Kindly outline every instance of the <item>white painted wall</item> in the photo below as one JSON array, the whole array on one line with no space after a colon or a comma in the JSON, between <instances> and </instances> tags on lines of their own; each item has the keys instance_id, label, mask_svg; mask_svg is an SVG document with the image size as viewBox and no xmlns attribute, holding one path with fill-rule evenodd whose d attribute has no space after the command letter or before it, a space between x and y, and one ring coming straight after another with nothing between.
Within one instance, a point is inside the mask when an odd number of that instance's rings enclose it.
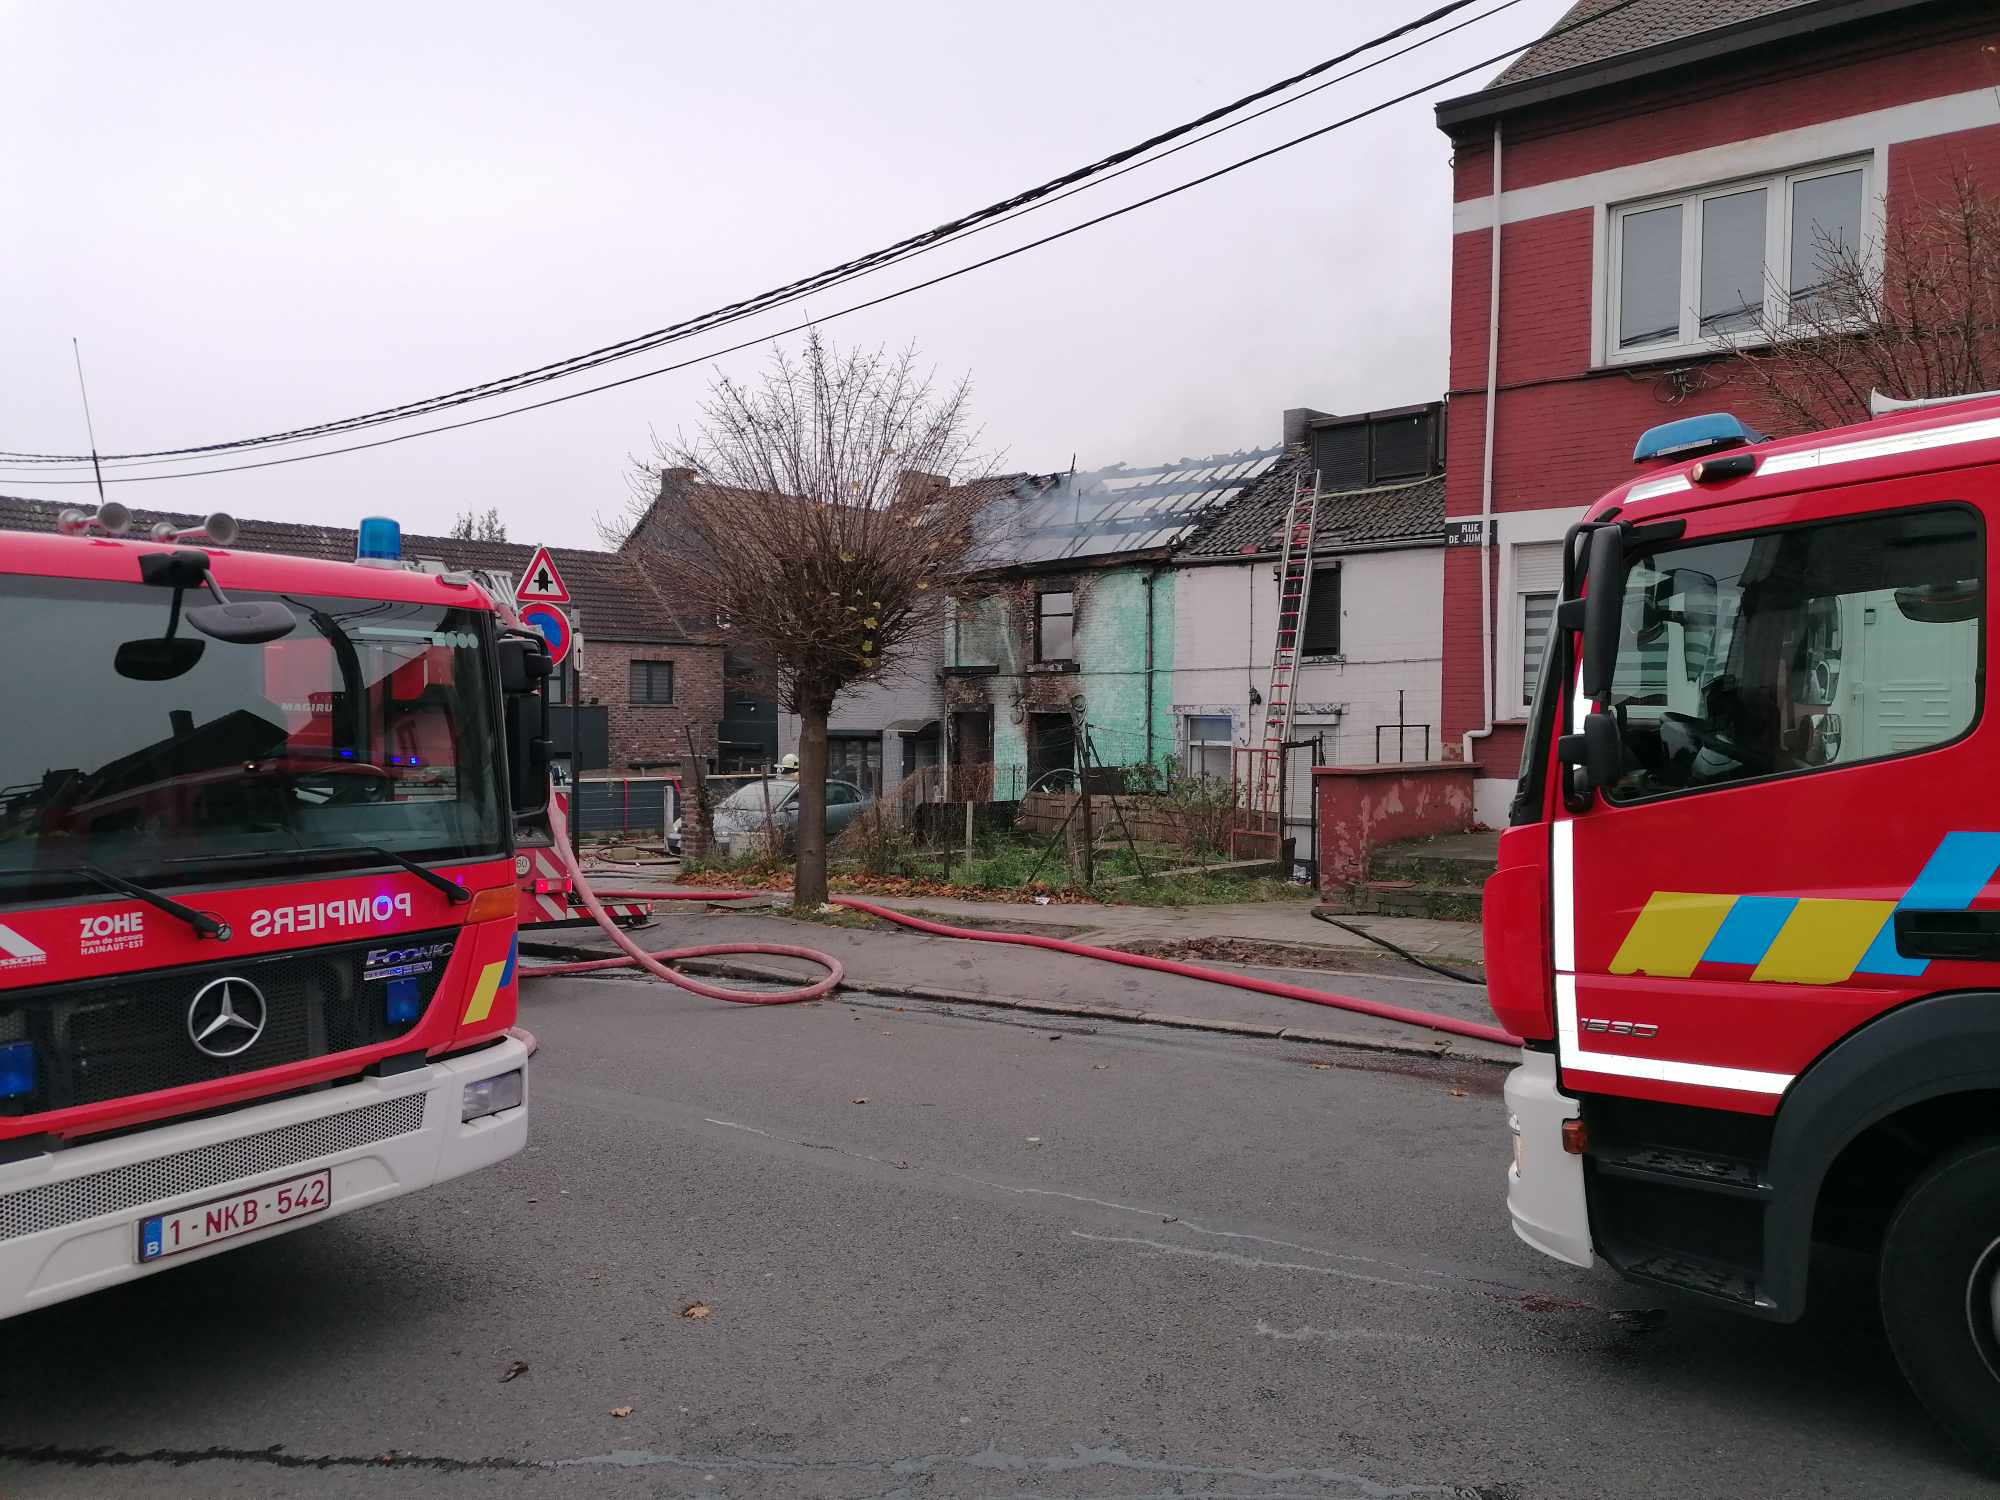
<instances>
[{"instance_id":1,"label":"white painted wall","mask_svg":"<svg viewBox=\"0 0 2000 1500\"><path fill-rule=\"evenodd\" d=\"M1375 726L1397 721L1397 690L1403 690L1406 721L1431 724L1430 759L1443 759L1438 736L1442 658L1443 547L1435 546L1320 559L1316 569L1337 563L1342 573L1341 656L1307 662L1298 673L1293 739L1325 734L1328 764L1363 764L1375 761ZM1267 558L1256 563L1181 567L1176 574L1173 691L1177 749L1185 766L1186 720L1192 715L1229 713L1238 746L1261 741L1263 708L1250 706L1250 691L1267 694L1278 593L1275 563ZM1303 829L1311 823L1309 752L1296 752L1288 789L1287 820ZM1405 759L1423 759L1421 730L1407 736ZM1396 759L1395 736L1392 730L1382 736L1382 758Z\"/></svg>"},{"instance_id":2,"label":"white painted wall","mask_svg":"<svg viewBox=\"0 0 2000 1500\"><path fill-rule=\"evenodd\" d=\"M918 646L910 659L890 671L887 680L851 688L837 698L829 720L829 734L875 734L881 736L885 788L893 788L902 777L903 740L900 733L887 733L889 725L906 721L938 719L943 709L938 674L943 661L941 640L931 639ZM780 710L778 721L779 755L797 752L800 732L798 716Z\"/></svg>"}]
</instances>

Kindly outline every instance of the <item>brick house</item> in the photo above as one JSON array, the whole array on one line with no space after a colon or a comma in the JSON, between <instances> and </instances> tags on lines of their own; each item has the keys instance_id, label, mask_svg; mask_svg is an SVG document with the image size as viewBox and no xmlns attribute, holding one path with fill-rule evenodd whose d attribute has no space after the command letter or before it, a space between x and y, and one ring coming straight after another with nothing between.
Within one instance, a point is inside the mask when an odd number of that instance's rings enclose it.
<instances>
[{"instance_id":1,"label":"brick house","mask_svg":"<svg viewBox=\"0 0 2000 1500\"><path fill-rule=\"evenodd\" d=\"M586 768L586 775L682 774L691 730L698 754L713 763L725 705L723 645L702 637L677 617L633 558L620 553L552 547L551 552L575 601L573 611L584 637L580 686L573 660L551 689L552 701L566 705L578 696L585 709L600 709L606 723L607 763ZM404 557L453 569L486 570L512 579L532 558L533 545L405 534ZM242 519L237 549L341 560L354 557L353 529ZM0 530L53 531L63 505L39 500L0 496ZM167 512L134 511L134 535L162 519L182 528L196 524L197 517ZM567 749L569 714L554 715L558 749Z\"/></svg>"},{"instance_id":2,"label":"brick house","mask_svg":"<svg viewBox=\"0 0 2000 1500\"><path fill-rule=\"evenodd\" d=\"M1881 227L1967 169L2000 185L2000 18L1991 4L1953 0L1640 0L1606 19L1532 47L1482 91L1438 105L1437 122L1453 143L1453 252L1446 513L1455 542L1446 552L1442 710L1445 754L1478 761L1477 804L1482 822L1501 824L1559 578L1560 538L1591 502L1630 472L1632 443L1641 430L1678 416L1732 408L1754 425L1779 429L1733 386L1728 341L1761 313L1776 317L1813 267L1807 246L1831 237L1879 255ZM1605 10L1611 0L1580 0L1564 22Z\"/></svg>"}]
</instances>

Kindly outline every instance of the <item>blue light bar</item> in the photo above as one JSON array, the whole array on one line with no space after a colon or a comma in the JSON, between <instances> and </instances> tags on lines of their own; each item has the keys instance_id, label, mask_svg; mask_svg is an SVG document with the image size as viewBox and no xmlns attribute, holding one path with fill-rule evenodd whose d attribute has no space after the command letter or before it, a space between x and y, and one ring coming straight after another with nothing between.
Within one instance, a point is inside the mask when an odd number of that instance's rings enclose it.
<instances>
[{"instance_id":1,"label":"blue light bar","mask_svg":"<svg viewBox=\"0 0 2000 1500\"><path fill-rule=\"evenodd\" d=\"M375 566L401 567L402 553L400 526L398 522L387 517L366 517L360 523L357 531L356 548L356 561L361 564Z\"/></svg>"},{"instance_id":2,"label":"blue light bar","mask_svg":"<svg viewBox=\"0 0 2000 1500\"><path fill-rule=\"evenodd\" d=\"M1639 438L1633 453L1633 463L1675 461L1704 454L1766 441L1765 436L1748 427L1732 414L1719 412L1685 418L1648 429Z\"/></svg>"},{"instance_id":3,"label":"blue light bar","mask_svg":"<svg viewBox=\"0 0 2000 1500\"><path fill-rule=\"evenodd\" d=\"M0 1098L17 1098L35 1093L37 1072L35 1048L31 1042L21 1041L0 1046Z\"/></svg>"},{"instance_id":4,"label":"blue light bar","mask_svg":"<svg viewBox=\"0 0 2000 1500\"><path fill-rule=\"evenodd\" d=\"M389 1025L406 1025L418 1019L422 1009L420 983L414 976L390 979L386 986L385 1018Z\"/></svg>"}]
</instances>

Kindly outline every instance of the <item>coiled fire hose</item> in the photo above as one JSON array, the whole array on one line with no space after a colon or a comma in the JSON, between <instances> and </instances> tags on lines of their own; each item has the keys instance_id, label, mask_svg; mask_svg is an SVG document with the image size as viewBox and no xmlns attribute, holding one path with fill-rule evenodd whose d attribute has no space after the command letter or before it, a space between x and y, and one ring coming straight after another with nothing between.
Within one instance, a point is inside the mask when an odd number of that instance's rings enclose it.
<instances>
[{"instance_id":1,"label":"coiled fire hose","mask_svg":"<svg viewBox=\"0 0 2000 1500\"><path fill-rule=\"evenodd\" d=\"M725 944L647 952L613 922L575 857L560 810L552 803L550 811L555 850L594 920L626 956L521 969L524 978L579 973L636 965L666 981L706 997L748 1004L781 1004L823 998L844 979L844 966L833 956L808 948L777 944ZM1050 937L958 927L921 918L853 897L835 896L830 903L932 935L1045 949L1343 1010L1478 1040L1519 1047L1521 1039L1497 1026L1190 964ZM788 956L825 966L827 977L801 988L765 993L731 990L694 980L667 967L671 961L724 955ZM670 890L624 890L602 894L610 900L730 900L768 896L770 892L751 890Z\"/></svg>"}]
</instances>

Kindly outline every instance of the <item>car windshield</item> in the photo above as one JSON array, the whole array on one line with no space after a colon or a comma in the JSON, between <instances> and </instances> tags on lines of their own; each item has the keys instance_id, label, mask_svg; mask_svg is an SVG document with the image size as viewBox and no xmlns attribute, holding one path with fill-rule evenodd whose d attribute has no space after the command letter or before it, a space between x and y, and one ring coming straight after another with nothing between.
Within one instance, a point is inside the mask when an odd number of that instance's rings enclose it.
<instances>
[{"instance_id":1,"label":"car windshield","mask_svg":"<svg viewBox=\"0 0 2000 1500\"><path fill-rule=\"evenodd\" d=\"M503 852L503 771L490 702L490 620L480 612L431 605L238 591L236 602L282 602L298 623L288 635L256 646L209 638L176 617L172 592L148 585L18 577L0 579L0 626L19 647L11 669L17 710L0 746L0 901L16 901L82 882L72 871L86 861L157 884L286 866L288 851L368 844L429 861Z\"/></svg>"},{"instance_id":2,"label":"car windshield","mask_svg":"<svg viewBox=\"0 0 2000 1500\"><path fill-rule=\"evenodd\" d=\"M748 782L730 794L718 807L718 811L737 813L754 813L761 816L767 804L774 813L783 806L796 791L796 783L774 779Z\"/></svg>"}]
</instances>

